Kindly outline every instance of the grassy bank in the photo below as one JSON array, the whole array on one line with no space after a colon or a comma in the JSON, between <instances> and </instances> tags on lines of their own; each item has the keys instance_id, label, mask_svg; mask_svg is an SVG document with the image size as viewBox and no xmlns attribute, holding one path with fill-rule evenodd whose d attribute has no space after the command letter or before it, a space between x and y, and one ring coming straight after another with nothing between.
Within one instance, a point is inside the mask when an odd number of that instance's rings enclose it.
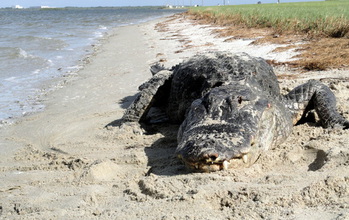
<instances>
[{"instance_id":1,"label":"grassy bank","mask_svg":"<svg viewBox=\"0 0 349 220\"><path fill-rule=\"evenodd\" d=\"M280 33L292 31L293 32L310 34L310 35L330 37L340 38L344 37L349 39L349 0L337 0L335 1L313 2L290 3L272 4L236 5L232 6L199 7L190 9L189 13L193 15L198 19L205 19L212 23L220 25L226 25L237 24L255 28L273 28L276 33Z\"/></svg>"}]
</instances>

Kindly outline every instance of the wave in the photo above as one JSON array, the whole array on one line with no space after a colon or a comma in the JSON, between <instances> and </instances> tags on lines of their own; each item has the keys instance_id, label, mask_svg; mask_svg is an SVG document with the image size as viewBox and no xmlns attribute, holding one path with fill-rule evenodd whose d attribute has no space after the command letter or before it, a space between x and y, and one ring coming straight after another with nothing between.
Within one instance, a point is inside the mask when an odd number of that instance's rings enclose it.
<instances>
[{"instance_id":1,"label":"wave","mask_svg":"<svg viewBox=\"0 0 349 220\"><path fill-rule=\"evenodd\" d=\"M99 30L108 30L108 27L107 27L103 25L99 25Z\"/></svg>"},{"instance_id":2,"label":"wave","mask_svg":"<svg viewBox=\"0 0 349 220\"><path fill-rule=\"evenodd\" d=\"M34 56L33 55L29 54L24 50L20 48L16 48L18 49L18 53L19 57L28 58L34 58Z\"/></svg>"},{"instance_id":3,"label":"wave","mask_svg":"<svg viewBox=\"0 0 349 220\"><path fill-rule=\"evenodd\" d=\"M92 39L99 38L100 38L104 36L104 32L99 31L95 31L94 33L94 37L88 39L94 40Z\"/></svg>"},{"instance_id":4,"label":"wave","mask_svg":"<svg viewBox=\"0 0 349 220\"><path fill-rule=\"evenodd\" d=\"M52 60L39 56L33 54L19 47L0 47L0 79L3 79L5 77L10 77L15 76L22 77L34 72L38 70L42 70L51 66L53 66Z\"/></svg>"},{"instance_id":5,"label":"wave","mask_svg":"<svg viewBox=\"0 0 349 220\"><path fill-rule=\"evenodd\" d=\"M22 48L26 48L31 50L35 49L36 50L45 50L43 51L52 50L60 50L68 46L68 43L62 39L57 38L45 37L36 36L32 36L28 35L30 36L19 36L13 39L13 41L17 43L16 44L21 46Z\"/></svg>"},{"instance_id":6,"label":"wave","mask_svg":"<svg viewBox=\"0 0 349 220\"><path fill-rule=\"evenodd\" d=\"M35 58L35 56L28 53L28 52L21 48L17 47L0 47L0 52L1 50L0 57L0 62L1 60L8 61L14 59L21 58L25 58L23 59L30 58Z\"/></svg>"}]
</instances>

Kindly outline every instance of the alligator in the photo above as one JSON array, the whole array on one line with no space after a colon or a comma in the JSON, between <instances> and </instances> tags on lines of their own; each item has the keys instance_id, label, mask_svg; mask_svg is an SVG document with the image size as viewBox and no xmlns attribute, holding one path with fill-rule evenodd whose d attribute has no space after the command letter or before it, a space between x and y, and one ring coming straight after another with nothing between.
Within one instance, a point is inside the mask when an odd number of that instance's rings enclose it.
<instances>
[{"instance_id":1,"label":"alligator","mask_svg":"<svg viewBox=\"0 0 349 220\"><path fill-rule=\"evenodd\" d=\"M316 80L311 80L295 88L286 95L281 94L277 78L272 68L264 59L251 56L245 53L213 52L204 54L199 54L169 69L157 64L151 67L153 77L139 87L140 92L134 101L128 108L122 118L123 123L142 122L154 123L167 122L180 124L178 132L176 154L184 163L188 167L195 170L208 172L250 166L255 163L263 152L282 143L290 135L293 126L306 117L309 112L315 112L318 116L318 122L325 128L339 127L345 129L349 128L349 123L336 109L336 100L334 94L327 86Z\"/></svg>"}]
</instances>

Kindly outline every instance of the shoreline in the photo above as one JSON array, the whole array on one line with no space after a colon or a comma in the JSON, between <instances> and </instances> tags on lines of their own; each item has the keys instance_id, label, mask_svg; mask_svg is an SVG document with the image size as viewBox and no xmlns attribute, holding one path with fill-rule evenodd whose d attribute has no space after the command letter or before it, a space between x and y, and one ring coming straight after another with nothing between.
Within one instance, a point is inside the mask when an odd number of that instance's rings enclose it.
<instances>
[{"instance_id":1,"label":"shoreline","mask_svg":"<svg viewBox=\"0 0 349 220\"><path fill-rule=\"evenodd\" d=\"M56 77L50 80L50 83L43 85L41 89L42 91L34 100L40 100L41 105L45 106L43 110L32 112L16 118L10 124L6 124L0 128L3 133L12 133L6 130L15 130L20 124L32 121L32 118L44 117L40 115L45 115L47 110L54 108L54 101L57 97L57 93L63 93L67 90L75 90L73 85L78 85L80 80L86 79L89 77L95 77L90 69L93 62L95 62L95 57L99 56L103 56L107 49L108 45L112 41L115 43L112 43L114 47L118 47L118 40L114 39L120 34L120 32L138 29L138 27L143 25L150 24L155 22L160 21L165 18L159 18L154 20L145 22L141 22L138 24L133 24L115 27L104 36L98 40L96 48L91 45L93 51L85 54L79 62L81 67L76 71L69 73L64 74L60 77ZM138 85L135 84L133 92L136 93ZM104 63L108 66L107 62L103 61L96 61L101 62L99 66ZM142 81L137 81L139 84L148 78L142 78ZM62 101L62 97L59 97L60 101ZM150 71L148 77L151 77ZM121 33L122 36L127 34ZM112 53L110 50L107 52ZM123 39L123 41L129 41ZM142 72L146 72L143 69ZM5 135L1 135L2 138ZM113 67L108 67L111 69ZM146 63L146 60L143 62ZM130 41L132 42L132 38ZM123 56L119 56L120 58Z\"/></svg>"},{"instance_id":2,"label":"shoreline","mask_svg":"<svg viewBox=\"0 0 349 220\"><path fill-rule=\"evenodd\" d=\"M2 103L4 108L0 118L0 128L13 123L22 117L42 111L45 106L40 102L49 93L57 88L61 88L68 79L77 75L80 70L88 63L91 56L94 56L103 42L119 28L131 25L138 25L165 17L167 13L172 13L165 10L164 12L160 12L157 14L152 14L147 17L142 18L138 17L126 19L122 22L109 23L105 22L105 26L100 25L94 28L90 27L90 34L84 38L82 34L81 37L80 43L69 42L72 44L61 50L57 49L61 54L61 51L74 51L67 55L71 58L63 58L60 54L55 57L52 55L49 57L42 56L42 59L50 63L50 65L44 68L39 68L29 73L28 81L24 80L28 86L23 88L24 92L16 94L16 90L7 92L12 95L3 95L7 98ZM63 38L59 40L57 36L57 39L51 38L47 38L52 40L68 42L68 39ZM20 48L23 52L25 58L35 56L31 54L27 55L26 51ZM5 79L3 89L10 88L5 82L11 78ZM14 75L14 80L19 78L18 84L21 85L20 76ZM13 88L20 87L15 85L14 84ZM35 75L31 78L29 76L31 75ZM31 52L28 48L29 53Z\"/></svg>"},{"instance_id":3,"label":"shoreline","mask_svg":"<svg viewBox=\"0 0 349 220\"><path fill-rule=\"evenodd\" d=\"M176 126L164 125L157 133L146 135L136 135L131 132L120 132L119 128L107 125L121 118L124 110L134 99L138 86L151 77L149 66L160 61L166 67L170 67L197 53L218 50L233 50L235 42L228 42L212 33L213 27L206 25L198 25L180 15L176 15L144 23L117 28L105 40L80 71L66 82L63 87L47 94L45 110L22 118L13 124L1 129L0 142L2 149L0 162L0 218L11 219L47 218L62 219L212 219L247 218L252 219L269 218L300 219L307 217L332 219L339 217L348 217L349 210L348 179L349 131L323 129L318 126L306 124L295 127L293 133L285 143L261 156L257 163L249 168L210 173L193 173L186 171L183 165L174 155L176 144ZM275 69L283 93L310 78L324 78L323 82L331 86L337 98L340 111L349 119L349 108L346 104L349 97L348 71L310 72L303 74L279 67ZM251 48L260 54L267 53L258 47ZM240 41L236 47L243 49Z\"/></svg>"}]
</instances>

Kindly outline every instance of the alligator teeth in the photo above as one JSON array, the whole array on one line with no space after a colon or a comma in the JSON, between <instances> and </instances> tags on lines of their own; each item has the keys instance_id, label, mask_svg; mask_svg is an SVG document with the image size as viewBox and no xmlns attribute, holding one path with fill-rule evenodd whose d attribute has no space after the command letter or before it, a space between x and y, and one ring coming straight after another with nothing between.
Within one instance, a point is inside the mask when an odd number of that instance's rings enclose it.
<instances>
[{"instance_id":1,"label":"alligator teeth","mask_svg":"<svg viewBox=\"0 0 349 220\"><path fill-rule=\"evenodd\" d=\"M230 164L231 163L225 160L223 163L223 170L227 170Z\"/></svg>"},{"instance_id":2,"label":"alligator teeth","mask_svg":"<svg viewBox=\"0 0 349 220\"><path fill-rule=\"evenodd\" d=\"M244 163L248 163L248 155L246 154L245 153L242 157L242 159Z\"/></svg>"}]
</instances>

